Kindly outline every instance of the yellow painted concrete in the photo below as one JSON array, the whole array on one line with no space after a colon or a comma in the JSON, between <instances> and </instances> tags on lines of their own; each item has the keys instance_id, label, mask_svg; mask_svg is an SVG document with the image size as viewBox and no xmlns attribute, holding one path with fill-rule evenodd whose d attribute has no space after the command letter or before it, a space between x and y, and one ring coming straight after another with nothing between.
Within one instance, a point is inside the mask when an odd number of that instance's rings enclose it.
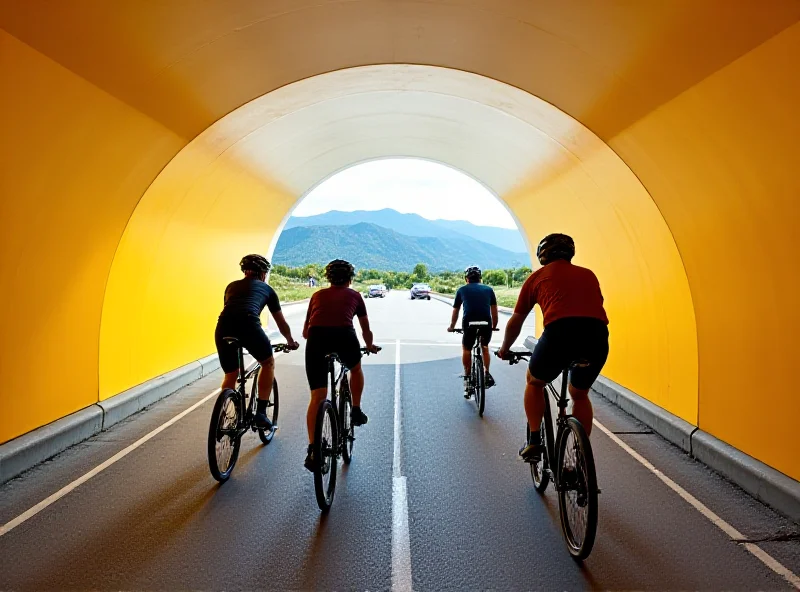
<instances>
[{"instance_id":1,"label":"yellow painted concrete","mask_svg":"<svg viewBox=\"0 0 800 592\"><path fill-rule=\"evenodd\" d=\"M800 412L790 379L800 323L792 303L800 278L797 264L798 73L800 4L795 0L729 1L597 2L578 0L544 4L520 0L292 2L261 0L137 2L9 0L0 4L0 115L2 123L2 327L0 442L212 350L209 333L222 285L234 275L239 250L270 250L279 221L308 187L342 166L377 156L418 156L447 163L473 175L506 200L533 242L554 224L577 234L581 261L598 269L609 301L614 351L607 370L612 378L795 478L800 478L797 435L788 421ZM352 68L376 64L424 64L446 68L410 73ZM292 94L296 83L328 72L320 95ZM23 373L36 359L48 368L30 384ZM778 417L756 409L755 383ZM190 303L173 294L184 281L197 293ZM151 184L162 168L195 137L195 141ZM255 212L249 220L234 218L239 208ZM459 69L509 85L496 87Z\"/></svg>"}]
</instances>

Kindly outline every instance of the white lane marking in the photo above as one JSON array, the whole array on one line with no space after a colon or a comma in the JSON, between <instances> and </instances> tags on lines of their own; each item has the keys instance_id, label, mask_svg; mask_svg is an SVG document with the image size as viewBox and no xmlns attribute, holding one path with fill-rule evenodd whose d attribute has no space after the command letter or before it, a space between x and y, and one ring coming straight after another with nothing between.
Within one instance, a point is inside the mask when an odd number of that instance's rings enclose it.
<instances>
[{"instance_id":1,"label":"white lane marking","mask_svg":"<svg viewBox=\"0 0 800 592\"><path fill-rule=\"evenodd\" d=\"M4 525L0 529L0 536L4 535L45 509L84 483L126 456L139 447L205 403L220 392L219 387L199 401L113 456L85 474L67 485Z\"/></svg>"},{"instance_id":2,"label":"white lane marking","mask_svg":"<svg viewBox=\"0 0 800 592\"><path fill-rule=\"evenodd\" d=\"M710 521L718 527L732 539L745 539L745 536L671 479L665 475L647 460L624 442L607 428L595 419L593 423L613 441L657 477L665 484ZM782 577L800 591L800 578L755 544L746 542L743 547L774 572Z\"/></svg>"},{"instance_id":3,"label":"white lane marking","mask_svg":"<svg viewBox=\"0 0 800 592\"><path fill-rule=\"evenodd\" d=\"M392 557L391 588L393 592L410 592L412 588L412 580L408 515L407 486L406 477L402 475L401 457L402 451L401 412L400 396L401 392L400 375L401 368L400 363L400 340L396 340L394 406L394 431L393 476L392 537Z\"/></svg>"},{"instance_id":4,"label":"white lane marking","mask_svg":"<svg viewBox=\"0 0 800 592\"><path fill-rule=\"evenodd\" d=\"M0 527L0 536L4 535L42 511L78 487L120 460L145 443L220 393L221 389L217 388L202 399L169 420L85 474L67 485L10 521ZM275 354L276 358L283 354L279 352Z\"/></svg>"}]
</instances>

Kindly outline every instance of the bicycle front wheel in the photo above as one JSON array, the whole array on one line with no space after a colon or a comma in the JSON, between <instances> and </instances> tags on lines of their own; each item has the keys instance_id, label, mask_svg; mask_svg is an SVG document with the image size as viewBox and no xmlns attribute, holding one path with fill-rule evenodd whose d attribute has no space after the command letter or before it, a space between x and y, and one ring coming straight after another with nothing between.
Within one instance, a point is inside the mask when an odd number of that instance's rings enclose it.
<instances>
[{"instance_id":1,"label":"bicycle front wheel","mask_svg":"<svg viewBox=\"0 0 800 592\"><path fill-rule=\"evenodd\" d=\"M544 493L549 483L549 474L547 471L548 467L547 450L542 453L539 462L536 463L530 462L530 470L535 489L539 494ZM541 439L543 443L545 436L545 422L543 418L540 428ZM526 422L526 443L530 438L530 426Z\"/></svg>"},{"instance_id":2,"label":"bicycle front wheel","mask_svg":"<svg viewBox=\"0 0 800 592\"><path fill-rule=\"evenodd\" d=\"M315 437L313 452L315 464L314 473L315 492L318 505L321 511L326 512L330 509L334 497L338 467L338 460L336 450L338 443L338 427L336 413L330 400L325 399L320 406L317 415L315 426Z\"/></svg>"},{"instance_id":3,"label":"bicycle front wheel","mask_svg":"<svg viewBox=\"0 0 800 592\"><path fill-rule=\"evenodd\" d=\"M577 561L589 557L595 540L598 516L598 495L595 465L590 441L581 423L573 417L569 417L565 430L560 435L558 446L558 480L559 508L563 533L570 553Z\"/></svg>"},{"instance_id":4,"label":"bicycle front wheel","mask_svg":"<svg viewBox=\"0 0 800 592\"><path fill-rule=\"evenodd\" d=\"M207 450L210 472L217 481L224 482L229 478L237 461L240 447L240 439L238 435L239 414L238 393L231 389L225 389L219 394L213 409L209 429Z\"/></svg>"},{"instance_id":5,"label":"bicycle front wheel","mask_svg":"<svg viewBox=\"0 0 800 592\"><path fill-rule=\"evenodd\" d=\"M473 381L475 394L474 395L475 402L477 407L479 416L482 417L485 409L485 375L482 355L473 355Z\"/></svg>"},{"instance_id":6,"label":"bicycle front wheel","mask_svg":"<svg viewBox=\"0 0 800 592\"><path fill-rule=\"evenodd\" d=\"M339 397L339 424L341 429L342 441L342 454L344 462L348 464L352 461L354 442L354 427L351 420L352 404L352 397L347 376L342 379Z\"/></svg>"}]
</instances>

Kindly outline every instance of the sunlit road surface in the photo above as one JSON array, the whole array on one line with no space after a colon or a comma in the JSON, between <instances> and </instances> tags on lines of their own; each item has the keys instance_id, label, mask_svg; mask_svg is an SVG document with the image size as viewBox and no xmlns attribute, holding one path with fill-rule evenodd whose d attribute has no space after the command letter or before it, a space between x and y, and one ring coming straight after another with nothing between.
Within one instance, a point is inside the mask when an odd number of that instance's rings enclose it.
<instances>
[{"instance_id":1,"label":"sunlit road surface","mask_svg":"<svg viewBox=\"0 0 800 592\"><path fill-rule=\"evenodd\" d=\"M542 497L533 490L528 467L516 458L525 432L521 398L526 368L493 362L491 371L499 384L488 391L485 416L479 419L474 404L461 396L459 336L446 333L451 308L440 301L411 301L406 291L393 291L385 298L366 302L376 338L384 351L364 361L367 385L363 406L370 423L358 429L353 464L340 472L333 509L322 518L315 502L312 476L302 466L307 441L304 423L308 397L303 350L278 357L277 374L280 385L280 429L272 444L265 448L254 434L246 435L233 477L221 487L210 477L206 456L206 439L213 397L0 538L0 589L387 590L578 590L582 589L653 590L739 590L790 589L789 582L720 529L599 428L592 435L601 490L598 537L592 555L582 566L571 560L562 539L556 496L552 488ZM648 462L749 539L768 539L798 529L598 397L594 397L597 420ZM219 385L216 372L122 423L0 487L0 523L6 524L207 396ZM765 541L758 547L791 572L800 574L800 541ZM286 317L299 337L306 306L286 306Z\"/></svg>"}]
</instances>

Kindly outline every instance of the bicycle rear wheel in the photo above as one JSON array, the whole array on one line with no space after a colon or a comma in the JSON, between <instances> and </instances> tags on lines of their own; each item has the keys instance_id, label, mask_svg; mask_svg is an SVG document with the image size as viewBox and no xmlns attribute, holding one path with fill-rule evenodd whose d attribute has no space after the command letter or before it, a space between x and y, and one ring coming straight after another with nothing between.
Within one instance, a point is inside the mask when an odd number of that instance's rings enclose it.
<instances>
[{"instance_id":1,"label":"bicycle rear wheel","mask_svg":"<svg viewBox=\"0 0 800 592\"><path fill-rule=\"evenodd\" d=\"M485 377L482 354L477 355L473 355L473 364L472 362L473 372L474 397L479 416L482 417L485 409Z\"/></svg>"},{"instance_id":2,"label":"bicycle rear wheel","mask_svg":"<svg viewBox=\"0 0 800 592\"><path fill-rule=\"evenodd\" d=\"M595 465L590 441L583 427L577 419L570 417L564 430L560 435L558 445L558 477L559 508L563 533L570 553L577 561L589 557L595 540L598 515L598 495Z\"/></svg>"},{"instance_id":3,"label":"bicycle rear wheel","mask_svg":"<svg viewBox=\"0 0 800 592\"><path fill-rule=\"evenodd\" d=\"M217 481L224 482L229 478L237 461L241 442L238 436L239 410L238 393L231 389L225 389L218 396L212 412L209 429L207 450L210 472Z\"/></svg>"},{"instance_id":4,"label":"bicycle rear wheel","mask_svg":"<svg viewBox=\"0 0 800 592\"><path fill-rule=\"evenodd\" d=\"M550 477L547 471L548 465L547 453L546 449L537 463L529 462L532 480L536 491L539 493L544 493L549 483ZM529 442L530 432L530 426L526 422L526 442ZM544 438L545 423L543 418L540 428L540 435Z\"/></svg>"},{"instance_id":5,"label":"bicycle rear wheel","mask_svg":"<svg viewBox=\"0 0 800 592\"><path fill-rule=\"evenodd\" d=\"M344 462L348 464L352 461L354 442L354 427L351 420L352 404L352 397L347 376L342 379L339 394L339 421L342 437L342 454Z\"/></svg>"},{"instance_id":6,"label":"bicycle rear wheel","mask_svg":"<svg viewBox=\"0 0 800 592\"><path fill-rule=\"evenodd\" d=\"M326 512L330 509L334 498L338 465L336 450L338 439L338 427L336 413L330 400L326 400L320 405L317 415L315 426L315 437L313 449L315 464L314 474L315 492L318 505L321 511Z\"/></svg>"}]
</instances>

